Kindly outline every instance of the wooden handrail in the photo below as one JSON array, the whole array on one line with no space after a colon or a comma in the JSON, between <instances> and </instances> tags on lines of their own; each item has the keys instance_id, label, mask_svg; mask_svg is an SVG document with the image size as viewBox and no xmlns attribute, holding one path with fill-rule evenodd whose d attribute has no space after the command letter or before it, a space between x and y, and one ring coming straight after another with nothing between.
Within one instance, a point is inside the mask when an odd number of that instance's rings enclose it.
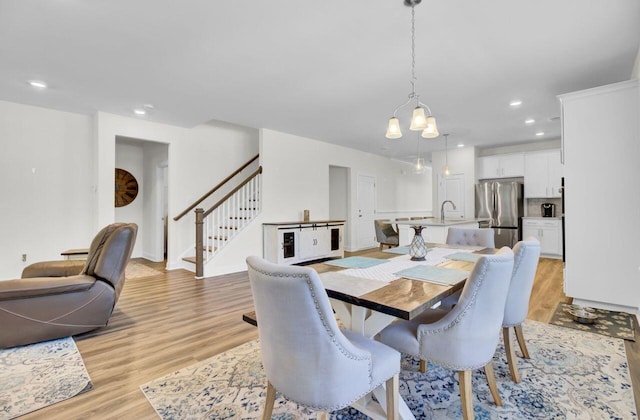
<instances>
[{"instance_id":1,"label":"wooden handrail","mask_svg":"<svg viewBox=\"0 0 640 420\"><path fill-rule=\"evenodd\" d=\"M180 219L188 213L198 205L221 187L236 175L248 166L258 158L259 154L251 159L240 167L209 191L198 199L177 216L172 219L177 222Z\"/></svg>"},{"instance_id":2,"label":"wooden handrail","mask_svg":"<svg viewBox=\"0 0 640 420\"><path fill-rule=\"evenodd\" d=\"M226 195L210 208L204 212L203 217L207 216L211 213L230 197L242 187L258 175L262 173L262 165L257 170L250 175L241 183Z\"/></svg>"}]
</instances>

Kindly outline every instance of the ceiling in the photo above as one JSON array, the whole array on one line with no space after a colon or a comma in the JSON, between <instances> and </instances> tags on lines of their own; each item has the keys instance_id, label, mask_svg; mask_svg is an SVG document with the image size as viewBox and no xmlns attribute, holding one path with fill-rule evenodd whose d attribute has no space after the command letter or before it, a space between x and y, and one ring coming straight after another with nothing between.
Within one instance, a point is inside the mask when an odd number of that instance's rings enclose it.
<instances>
[{"instance_id":1,"label":"ceiling","mask_svg":"<svg viewBox=\"0 0 640 420\"><path fill-rule=\"evenodd\" d=\"M151 103L153 107L143 119L186 127L216 120L252 127L277 130L404 160L414 157L419 143L422 154L444 149L444 138L417 140L417 134L408 130L411 105L398 115L403 124L404 138L396 140L385 139L386 124L395 107L405 102L411 89L410 10L399 0L250 1L174 0L0 0L0 100L89 114L99 111L134 117L132 110ZM416 60L417 92L437 118L440 133L450 133L449 144L490 147L557 138L560 134L559 109L556 95L629 79L639 47L640 1L636 0L425 0L416 7ZM33 89L26 81L36 79L48 82L48 89ZM515 98L524 102L514 109L508 103ZM532 126L523 123L528 117L537 120Z\"/></svg>"}]
</instances>

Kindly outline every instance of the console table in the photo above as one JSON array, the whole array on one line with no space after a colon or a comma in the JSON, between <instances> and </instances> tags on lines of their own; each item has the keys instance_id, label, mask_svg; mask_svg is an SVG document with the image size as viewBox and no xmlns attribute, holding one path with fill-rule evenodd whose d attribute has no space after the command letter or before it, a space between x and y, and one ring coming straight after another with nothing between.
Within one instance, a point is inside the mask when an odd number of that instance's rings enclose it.
<instances>
[{"instance_id":1,"label":"console table","mask_svg":"<svg viewBox=\"0 0 640 420\"><path fill-rule=\"evenodd\" d=\"M326 258L342 258L344 254L344 220L319 220L321 221L263 223L263 253L266 260L280 264L293 264Z\"/></svg>"}]
</instances>

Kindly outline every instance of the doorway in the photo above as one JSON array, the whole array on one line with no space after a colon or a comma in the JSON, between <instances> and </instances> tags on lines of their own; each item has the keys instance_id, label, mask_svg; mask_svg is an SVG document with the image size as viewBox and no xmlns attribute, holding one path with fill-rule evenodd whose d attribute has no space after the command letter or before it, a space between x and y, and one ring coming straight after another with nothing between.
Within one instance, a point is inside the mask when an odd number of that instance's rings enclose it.
<instances>
[{"instance_id":1,"label":"doorway","mask_svg":"<svg viewBox=\"0 0 640 420\"><path fill-rule=\"evenodd\" d=\"M349 220L349 181L350 169L346 167L333 166L329 166L329 219L334 220ZM344 229L344 233L343 244L350 244L350 229Z\"/></svg>"},{"instance_id":2,"label":"doorway","mask_svg":"<svg viewBox=\"0 0 640 420\"><path fill-rule=\"evenodd\" d=\"M359 174L357 178L357 193L356 203L357 207L356 232L356 249L362 249L371 248L377 246L374 223L375 214L376 186L376 178L372 176Z\"/></svg>"}]
</instances>

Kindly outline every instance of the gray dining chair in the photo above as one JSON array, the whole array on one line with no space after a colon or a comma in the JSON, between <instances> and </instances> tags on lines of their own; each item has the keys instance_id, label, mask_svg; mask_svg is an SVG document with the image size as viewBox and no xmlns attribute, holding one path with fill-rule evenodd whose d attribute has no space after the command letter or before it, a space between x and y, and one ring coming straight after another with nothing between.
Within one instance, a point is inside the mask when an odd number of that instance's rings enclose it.
<instances>
[{"instance_id":1,"label":"gray dining chair","mask_svg":"<svg viewBox=\"0 0 640 420\"><path fill-rule=\"evenodd\" d=\"M389 220L379 220L374 220L376 239L379 244L379 249L382 250L384 245L387 245L389 248L399 246L399 235Z\"/></svg>"},{"instance_id":2,"label":"gray dining chair","mask_svg":"<svg viewBox=\"0 0 640 420\"><path fill-rule=\"evenodd\" d=\"M329 412L344 408L381 386L386 387L387 419L397 419L399 399L398 388L398 376L400 368L400 354L392 348L353 332L340 330L335 319L329 299L316 271L307 267L275 265L253 255L246 259L258 324L262 361L267 378L267 392L263 419L269 419L273 410L276 392L297 403L320 411L317 416L324 419Z\"/></svg>"},{"instance_id":3,"label":"gray dining chair","mask_svg":"<svg viewBox=\"0 0 640 420\"><path fill-rule=\"evenodd\" d=\"M446 244L451 245L478 246L482 246L486 248L495 248L495 233L493 229L489 228L480 228L474 229L449 227L447 237Z\"/></svg>"},{"instance_id":4,"label":"gray dining chair","mask_svg":"<svg viewBox=\"0 0 640 420\"><path fill-rule=\"evenodd\" d=\"M517 243L514 247L514 267L506 302L502 327L505 350L511 376L514 382L518 383L521 379L518 371L515 350L510 339L510 328L514 329L516 338L524 358L531 358L526 345L522 328L522 324L527 316L532 288L536 273L540 254L540 244L535 238L531 237Z\"/></svg>"},{"instance_id":5,"label":"gray dining chair","mask_svg":"<svg viewBox=\"0 0 640 420\"><path fill-rule=\"evenodd\" d=\"M471 380L471 371L483 367L492 396L496 405L501 406L502 402L496 384L492 361L498 343L503 319L505 304L514 263L513 252L507 247L503 247L497 254L481 256L476 263L465 284L458 304L448 312L438 309L429 309L410 321L397 321L381 331L379 340L401 352L421 358L421 371L425 371L425 361L429 360L458 372L463 415L464 419L473 419L473 410Z\"/></svg>"}]
</instances>

